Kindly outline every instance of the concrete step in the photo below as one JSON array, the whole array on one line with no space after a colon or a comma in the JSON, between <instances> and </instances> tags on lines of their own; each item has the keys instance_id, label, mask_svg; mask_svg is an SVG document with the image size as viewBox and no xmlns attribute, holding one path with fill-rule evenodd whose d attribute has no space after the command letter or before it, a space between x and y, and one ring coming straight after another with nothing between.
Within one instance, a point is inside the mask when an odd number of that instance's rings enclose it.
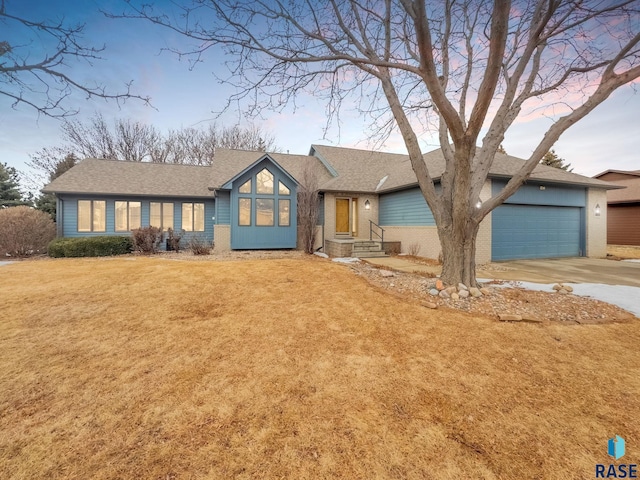
<instances>
[{"instance_id":1,"label":"concrete step","mask_svg":"<svg viewBox=\"0 0 640 480\"><path fill-rule=\"evenodd\" d=\"M352 254L353 257L360 258L370 258L387 257L387 256L383 250L378 250L376 251L354 251Z\"/></svg>"}]
</instances>

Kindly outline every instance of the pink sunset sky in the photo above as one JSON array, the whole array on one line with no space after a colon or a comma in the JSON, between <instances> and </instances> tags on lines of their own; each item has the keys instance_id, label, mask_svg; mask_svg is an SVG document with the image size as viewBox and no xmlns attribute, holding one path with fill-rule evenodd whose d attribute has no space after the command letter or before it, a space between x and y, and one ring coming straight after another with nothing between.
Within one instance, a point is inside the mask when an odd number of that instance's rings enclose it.
<instances>
[{"instance_id":1,"label":"pink sunset sky","mask_svg":"<svg viewBox=\"0 0 640 480\"><path fill-rule=\"evenodd\" d=\"M78 120L87 119L99 112L109 121L119 117L151 124L162 131L201 125L216 121L225 126L250 124L236 111L228 111L217 120L213 112L219 111L232 91L230 86L217 84L212 71L223 73L225 57L213 50L191 71L187 62L159 49L165 46L185 45L177 35L143 22L107 19L98 10L122 11L122 4L119 0L99 1L66 0L53 2L7 0L7 10L33 19L42 18L52 19L64 17L67 23L86 23L84 42L97 46L107 45L102 59L91 66L84 64L70 64L71 71L83 81L97 81L116 89L123 89L125 82L132 80L134 92L150 97L154 108L144 106L141 102L131 101L119 106L96 99L86 100L81 93L69 98L71 107L79 109ZM590 176L607 169L640 170L640 96L636 86L624 86L587 117L565 133L554 147L557 153L572 165L574 172ZM284 152L307 154L312 143L326 144L367 149L376 143L368 138L367 122L354 110L344 109L340 126L334 125L323 138L326 119L324 102L310 95L298 99L296 111L289 109L282 113L265 114L263 119L254 119L250 122L275 136L277 143ZM0 161L27 172L26 163L32 154L43 148L60 145L60 121L43 116L25 106L12 107L9 99L0 96ZM518 122L508 132L504 145L509 154L525 158L531 153L553 120L537 112ZM393 134L381 149L391 152L406 153L400 134ZM438 148L437 135L426 134L420 137L425 152Z\"/></svg>"}]
</instances>

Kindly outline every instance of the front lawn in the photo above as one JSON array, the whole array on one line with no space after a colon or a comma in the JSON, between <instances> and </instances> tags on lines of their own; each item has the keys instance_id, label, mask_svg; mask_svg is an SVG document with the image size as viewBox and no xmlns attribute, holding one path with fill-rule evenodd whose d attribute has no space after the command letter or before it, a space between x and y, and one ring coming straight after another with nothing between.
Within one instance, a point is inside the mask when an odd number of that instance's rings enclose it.
<instances>
[{"instance_id":1,"label":"front lawn","mask_svg":"<svg viewBox=\"0 0 640 480\"><path fill-rule=\"evenodd\" d=\"M111 259L70 259L21 262L0 267L0 478L148 479L235 478L459 479L464 478L594 478L596 463L610 463L606 440L617 434L626 439L627 455L619 462L640 464L640 321L605 325L509 324L447 310L431 310L376 289L346 267L318 259L189 262L155 258L126 257Z\"/></svg>"}]
</instances>

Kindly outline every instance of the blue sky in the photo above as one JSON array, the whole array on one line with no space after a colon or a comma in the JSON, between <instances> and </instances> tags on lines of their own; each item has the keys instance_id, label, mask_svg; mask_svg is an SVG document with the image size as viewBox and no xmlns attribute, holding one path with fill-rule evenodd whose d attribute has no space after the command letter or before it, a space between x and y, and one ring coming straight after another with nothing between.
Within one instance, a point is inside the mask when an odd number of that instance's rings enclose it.
<instances>
[{"instance_id":1,"label":"blue sky","mask_svg":"<svg viewBox=\"0 0 640 480\"><path fill-rule=\"evenodd\" d=\"M154 109L132 100L120 106L97 99L86 100L82 94L72 96L69 105L80 110L79 119L86 119L99 111L109 121L115 118L126 118L151 124L163 131L213 122L228 125L253 123L274 135L283 151L305 154L313 142L359 148L371 148L365 121L354 111L343 111L341 130L332 127L324 140L325 104L311 96L300 97L297 110L263 115L264 119L244 120L237 111L229 111L216 120L213 112L221 110L231 90L229 86L219 85L211 72L223 70L224 56L212 50L195 69L190 72L188 63L160 50L164 46L185 46L184 40L175 34L141 21L108 19L99 12L100 8L117 12L124 9L124 3L118 0L101 1L83 0L7 0L7 10L13 13L27 15L30 19L63 17L67 23L86 23L84 42L97 46L105 45L104 60L95 62L93 66L82 64L69 64L75 76L88 81L97 81L122 90L125 82L133 80L133 88L138 94L150 96ZM554 148L559 155L571 163L577 173L592 175L607 169L640 169L640 92L628 85L612 95L610 99L563 135ZM29 155L43 148L60 145L60 121L41 116L24 105L12 110L10 100L0 98L0 161L25 171ZM504 145L510 154L525 157L533 150L550 124L550 119L539 118L516 124L508 133ZM395 134L386 142L384 150L401 153L405 151L401 138ZM425 151L437 148L437 137L422 136L421 140Z\"/></svg>"}]
</instances>

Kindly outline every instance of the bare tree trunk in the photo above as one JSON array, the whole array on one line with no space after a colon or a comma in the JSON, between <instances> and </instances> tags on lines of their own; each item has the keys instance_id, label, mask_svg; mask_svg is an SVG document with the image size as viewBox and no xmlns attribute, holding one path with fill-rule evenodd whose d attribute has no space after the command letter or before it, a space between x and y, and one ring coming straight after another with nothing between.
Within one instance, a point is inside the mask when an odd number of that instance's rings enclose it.
<instances>
[{"instance_id":1,"label":"bare tree trunk","mask_svg":"<svg viewBox=\"0 0 640 480\"><path fill-rule=\"evenodd\" d=\"M452 285L463 283L468 287L477 286L475 274L475 263L476 241L479 228L479 224L472 221L467 218L462 218L454 221L454 225L446 226L438 229L442 249L443 265L441 279L445 284Z\"/></svg>"}]
</instances>

